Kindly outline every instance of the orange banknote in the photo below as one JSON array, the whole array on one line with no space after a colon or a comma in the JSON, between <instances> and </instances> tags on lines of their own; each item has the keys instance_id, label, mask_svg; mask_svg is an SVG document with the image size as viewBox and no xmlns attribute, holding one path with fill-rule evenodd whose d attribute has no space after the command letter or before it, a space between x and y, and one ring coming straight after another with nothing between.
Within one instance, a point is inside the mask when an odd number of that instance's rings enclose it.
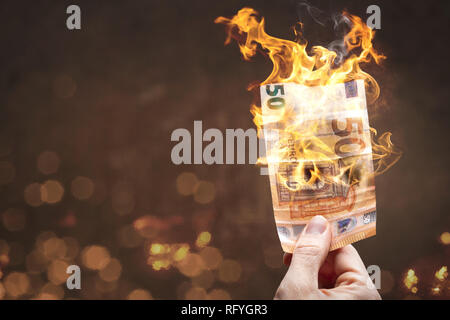
<instances>
[{"instance_id":1,"label":"orange banknote","mask_svg":"<svg viewBox=\"0 0 450 320\"><path fill-rule=\"evenodd\" d=\"M376 234L376 205L371 142L371 135L368 119L364 81L356 80L348 82L325 86L310 87L293 83L282 83L268 84L260 86L261 98L263 136L266 144L266 154L276 225L282 247L285 252L292 252L297 238L310 219L316 215L323 215L331 224L333 238L330 251Z\"/></svg>"}]
</instances>

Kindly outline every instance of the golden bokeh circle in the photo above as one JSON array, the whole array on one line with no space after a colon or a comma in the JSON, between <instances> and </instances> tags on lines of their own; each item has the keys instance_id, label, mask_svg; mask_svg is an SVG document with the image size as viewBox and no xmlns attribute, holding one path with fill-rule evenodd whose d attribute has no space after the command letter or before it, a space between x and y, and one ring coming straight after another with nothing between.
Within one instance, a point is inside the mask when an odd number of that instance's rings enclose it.
<instances>
[{"instance_id":1,"label":"golden bokeh circle","mask_svg":"<svg viewBox=\"0 0 450 320\"><path fill-rule=\"evenodd\" d=\"M180 272L184 275L188 277L194 277L199 275L204 269L204 265L203 260L200 255L199 255L195 253L188 253L184 259L177 263L177 266Z\"/></svg>"},{"instance_id":2,"label":"golden bokeh circle","mask_svg":"<svg viewBox=\"0 0 450 320\"><path fill-rule=\"evenodd\" d=\"M127 299L130 300L153 300L153 298L150 292L146 290L142 289L135 289L128 294Z\"/></svg>"},{"instance_id":3,"label":"golden bokeh circle","mask_svg":"<svg viewBox=\"0 0 450 320\"><path fill-rule=\"evenodd\" d=\"M213 183L205 181L200 181L197 185L195 189L194 198L195 201L201 204L207 204L213 201L215 197L215 187Z\"/></svg>"},{"instance_id":4,"label":"golden bokeh circle","mask_svg":"<svg viewBox=\"0 0 450 320\"><path fill-rule=\"evenodd\" d=\"M82 263L88 268L94 270L101 270L106 267L109 263L111 259L109 252L106 248L98 245L92 245L84 248L81 253Z\"/></svg>"},{"instance_id":5,"label":"golden bokeh circle","mask_svg":"<svg viewBox=\"0 0 450 320\"><path fill-rule=\"evenodd\" d=\"M10 296L14 298L18 298L26 294L30 289L30 282L29 278L27 274L22 272L11 272L11 273L7 275L4 281L4 285L8 296Z\"/></svg>"},{"instance_id":6,"label":"golden bokeh circle","mask_svg":"<svg viewBox=\"0 0 450 320\"><path fill-rule=\"evenodd\" d=\"M214 270L218 268L222 262L223 258L221 253L217 248L213 247L204 247L199 253L203 261L204 265L207 270Z\"/></svg>"},{"instance_id":7,"label":"golden bokeh circle","mask_svg":"<svg viewBox=\"0 0 450 320\"><path fill-rule=\"evenodd\" d=\"M26 220L26 216L24 211L20 209L14 208L10 208L5 211L2 215L2 219L3 225L7 230L11 232L20 231L24 229L25 228Z\"/></svg>"},{"instance_id":8,"label":"golden bokeh circle","mask_svg":"<svg viewBox=\"0 0 450 320\"><path fill-rule=\"evenodd\" d=\"M79 176L74 179L73 180L71 184L71 191L73 196L77 199L82 200L87 200L93 195L95 186L94 187L94 183L90 178L86 177Z\"/></svg>"},{"instance_id":9,"label":"golden bokeh circle","mask_svg":"<svg viewBox=\"0 0 450 320\"><path fill-rule=\"evenodd\" d=\"M27 204L33 207L37 207L41 205L42 205L43 201L42 200L41 189L41 185L38 183L30 183L24 190L24 199Z\"/></svg>"},{"instance_id":10,"label":"golden bokeh circle","mask_svg":"<svg viewBox=\"0 0 450 320\"><path fill-rule=\"evenodd\" d=\"M42 184L41 187L41 199L42 201L50 204L54 204L60 202L64 194L64 189L60 182L55 180L48 180Z\"/></svg>"},{"instance_id":11,"label":"golden bokeh circle","mask_svg":"<svg viewBox=\"0 0 450 320\"><path fill-rule=\"evenodd\" d=\"M179 175L178 176L176 180L176 187L179 194L186 196L193 194L196 188L198 181L198 180L195 174L190 172L184 172Z\"/></svg>"},{"instance_id":12,"label":"golden bokeh circle","mask_svg":"<svg viewBox=\"0 0 450 320\"><path fill-rule=\"evenodd\" d=\"M207 296L206 290L204 288L196 287L191 287L185 294L185 299L188 300L204 300Z\"/></svg>"},{"instance_id":13,"label":"golden bokeh circle","mask_svg":"<svg viewBox=\"0 0 450 320\"><path fill-rule=\"evenodd\" d=\"M443 232L440 237L440 239L441 243L445 245L449 245L450 243L450 233L448 232Z\"/></svg>"},{"instance_id":14,"label":"golden bokeh circle","mask_svg":"<svg viewBox=\"0 0 450 320\"><path fill-rule=\"evenodd\" d=\"M100 278L105 281L108 282L112 282L116 281L120 278L122 271L122 266L119 260L114 258L110 260L110 261L106 266L106 267L102 269L99 273Z\"/></svg>"},{"instance_id":15,"label":"golden bokeh circle","mask_svg":"<svg viewBox=\"0 0 450 320\"><path fill-rule=\"evenodd\" d=\"M208 294L207 299L210 300L231 300L231 296L230 295L226 290L220 289L212 289Z\"/></svg>"},{"instance_id":16,"label":"golden bokeh circle","mask_svg":"<svg viewBox=\"0 0 450 320\"><path fill-rule=\"evenodd\" d=\"M67 279L68 275L66 272L67 268L69 265L66 261L60 260L53 260L50 264L47 271L47 277L50 282L56 285L59 285L65 283Z\"/></svg>"}]
</instances>

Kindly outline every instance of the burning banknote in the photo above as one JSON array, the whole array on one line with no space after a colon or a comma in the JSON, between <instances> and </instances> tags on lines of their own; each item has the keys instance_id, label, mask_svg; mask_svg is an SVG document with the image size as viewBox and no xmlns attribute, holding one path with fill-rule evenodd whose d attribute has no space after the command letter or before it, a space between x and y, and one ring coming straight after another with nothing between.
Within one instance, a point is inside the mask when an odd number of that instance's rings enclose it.
<instances>
[{"instance_id":1,"label":"burning banknote","mask_svg":"<svg viewBox=\"0 0 450 320\"><path fill-rule=\"evenodd\" d=\"M370 127L369 128L364 83L363 79L324 87L310 87L291 83L269 84L261 86L261 102L269 172L275 218L278 232L284 251L291 252L300 233L311 218L315 215L323 215L331 222L333 237L332 250L375 234L376 214Z\"/></svg>"},{"instance_id":2,"label":"burning banknote","mask_svg":"<svg viewBox=\"0 0 450 320\"><path fill-rule=\"evenodd\" d=\"M215 21L226 25L228 34L227 43L233 38L237 40L243 57L248 60L259 51L268 55L273 64L273 70L267 79L253 88L259 88L261 104L253 104L251 111L260 136L265 137L267 157L258 161L268 166L274 211L278 234L284 251L292 252L296 240L309 220L316 215L322 215L331 223L333 236L331 251L375 234L376 208L374 176L385 171L399 159L400 152L395 151L388 131L375 140L376 131L369 126L367 104L376 100L379 94L379 87L373 77L361 70L360 64L372 61L378 63L385 57L375 51L372 45L374 32L357 17L344 12L341 19L349 26L349 31L342 40L344 51L339 53L320 46L314 46L307 52L307 43L301 33L301 22L296 29L297 42L272 37L264 31L264 19L259 19L256 12L249 8L243 8L231 19L220 17Z\"/></svg>"}]
</instances>

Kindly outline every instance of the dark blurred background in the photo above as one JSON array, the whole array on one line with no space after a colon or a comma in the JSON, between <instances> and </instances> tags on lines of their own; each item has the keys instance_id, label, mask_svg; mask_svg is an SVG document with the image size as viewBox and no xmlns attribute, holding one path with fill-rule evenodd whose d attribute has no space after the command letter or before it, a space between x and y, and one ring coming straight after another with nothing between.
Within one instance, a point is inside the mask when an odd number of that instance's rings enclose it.
<instances>
[{"instance_id":1,"label":"dark blurred background","mask_svg":"<svg viewBox=\"0 0 450 320\"><path fill-rule=\"evenodd\" d=\"M0 214L0 298L165 299L199 298L271 299L285 271L274 223L268 177L259 175L259 168L252 165L174 165L171 161L171 132L180 127L193 132L193 120L203 120L203 128L253 128L249 106L254 96L245 89L250 82L265 80L273 67L265 57L258 55L250 63L243 60L235 42L224 48L224 26L213 24L217 16L233 16L243 6L252 7L265 17L267 33L278 37L293 39L291 27L298 20L297 1L14 1L0 3ZM376 264L382 268L382 294L384 298L449 298L448 280L439 281L434 274L449 263L450 243L448 147L449 97L448 41L450 6L448 1L355 1L309 1L329 14L346 10L367 20L366 8L372 4L380 5L382 25L375 38L375 47L388 57L380 66L362 66L380 83L381 95L377 103L370 107L370 124L381 132L393 131L393 142L405 152L400 161L389 171L376 179L378 216L377 236L355 244L366 265ZM323 45L333 40L333 33L309 21L304 30L310 43ZM65 267L76 263L82 267L82 290L67 290ZM82 14L82 30L70 31L66 29L66 9L69 4L79 4ZM410 268L418 281L409 288L403 283Z\"/></svg>"}]
</instances>

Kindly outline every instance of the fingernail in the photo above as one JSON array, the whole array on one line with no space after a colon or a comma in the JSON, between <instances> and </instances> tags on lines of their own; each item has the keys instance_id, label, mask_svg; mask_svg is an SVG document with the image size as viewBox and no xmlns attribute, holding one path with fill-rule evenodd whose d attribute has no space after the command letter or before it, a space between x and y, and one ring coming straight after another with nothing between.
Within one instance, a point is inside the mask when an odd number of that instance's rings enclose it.
<instances>
[{"instance_id":1,"label":"fingernail","mask_svg":"<svg viewBox=\"0 0 450 320\"><path fill-rule=\"evenodd\" d=\"M326 230L327 226L327 220L323 217L319 215L320 216L314 216L310 221L306 228L305 233L308 234L321 234Z\"/></svg>"}]
</instances>

